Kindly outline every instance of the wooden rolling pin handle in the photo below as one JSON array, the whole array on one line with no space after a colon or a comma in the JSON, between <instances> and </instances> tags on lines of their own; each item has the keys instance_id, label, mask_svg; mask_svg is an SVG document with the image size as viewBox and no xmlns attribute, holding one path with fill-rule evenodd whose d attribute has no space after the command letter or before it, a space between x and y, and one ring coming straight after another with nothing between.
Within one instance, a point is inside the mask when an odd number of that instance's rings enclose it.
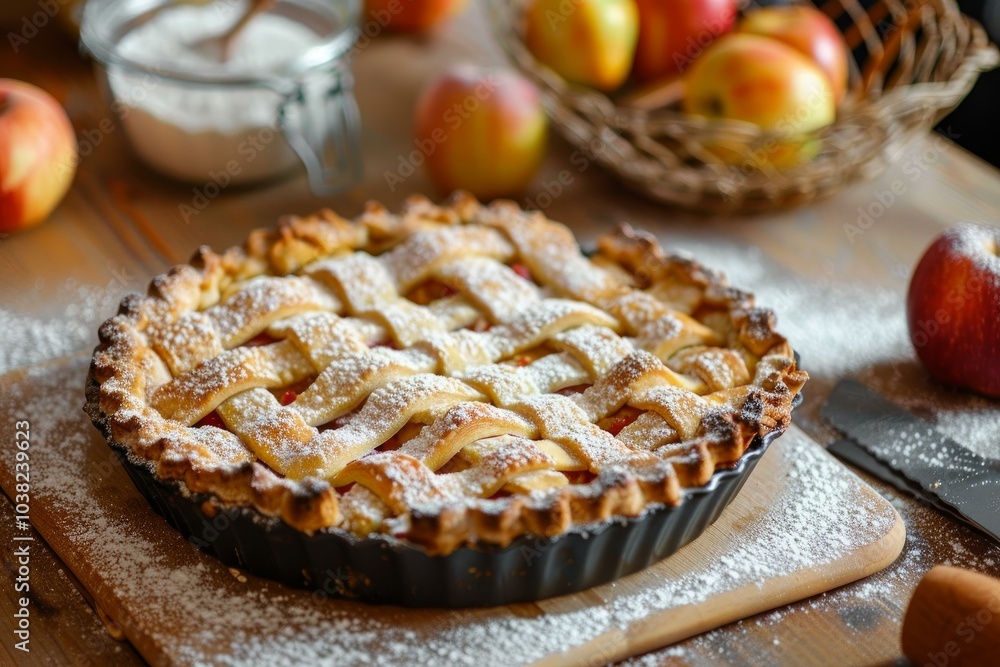
<instances>
[{"instance_id":1,"label":"wooden rolling pin handle","mask_svg":"<svg viewBox=\"0 0 1000 667\"><path fill-rule=\"evenodd\" d=\"M1000 665L1000 581L981 574L954 567L938 566L927 573L918 585L906 613L902 628L902 647L904 653L915 665L937 667L980 667Z\"/></svg>"}]
</instances>

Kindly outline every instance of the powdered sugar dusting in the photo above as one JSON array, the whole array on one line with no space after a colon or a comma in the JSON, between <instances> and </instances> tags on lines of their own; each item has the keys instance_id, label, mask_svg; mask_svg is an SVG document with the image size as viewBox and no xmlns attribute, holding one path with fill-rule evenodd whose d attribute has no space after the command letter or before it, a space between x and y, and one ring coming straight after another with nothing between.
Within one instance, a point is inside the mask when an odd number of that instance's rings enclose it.
<instances>
[{"instance_id":1,"label":"powdered sugar dusting","mask_svg":"<svg viewBox=\"0 0 1000 667\"><path fill-rule=\"evenodd\" d=\"M94 326L77 321L55 318L49 320L32 317L0 308L0 372L16 369L38 361L55 357L83 348L94 336Z\"/></svg>"},{"instance_id":2,"label":"powdered sugar dusting","mask_svg":"<svg viewBox=\"0 0 1000 667\"><path fill-rule=\"evenodd\" d=\"M858 495L853 503L849 500L858 490L858 483L848 475L834 473L837 464L814 449L798 445L791 455L794 459L783 482L792 488L778 496L777 502L751 521L743 535L738 535L717 560L703 561L688 575L694 580L654 587L640 595L625 597L614 601L612 608L620 619L641 620L653 609L693 604L704 600L706 590L716 594L750 584L760 585L767 580L793 571L821 566L831 560L831 555L850 553L876 536L886 534L896 520L894 514L886 512L873 498Z\"/></svg>"},{"instance_id":3,"label":"powdered sugar dusting","mask_svg":"<svg viewBox=\"0 0 1000 667\"><path fill-rule=\"evenodd\" d=\"M969 392L947 389L930 380L916 356L907 331L904 299L898 290L833 279L834 267L827 267L828 276L815 280L790 275L780 270L758 249L741 245L732 249L713 243L689 242L695 254L709 265L725 268L733 284L753 286L757 303L775 310L779 318L779 328L802 358L802 367L810 373L810 382L804 394L805 402L795 413L794 422L822 442L831 440L835 435L819 417L818 412L830 389L841 377L853 376L902 406L935 423L936 428L985 458L1000 459L1000 403ZM912 268L896 267L904 277Z\"/></svg>"},{"instance_id":4,"label":"powdered sugar dusting","mask_svg":"<svg viewBox=\"0 0 1000 667\"><path fill-rule=\"evenodd\" d=\"M701 565L678 576L667 576L667 564L642 572L643 586L627 586L628 579L595 590L605 602L543 603L543 615L517 615L508 608L458 611L404 610L328 600L323 590L302 593L251 577L237 576L214 559L197 553L160 520L151 518L151 511L130 487L117 463L78 410L82 400L77 384L87 363L82 359L51 371L33 371L27 384L33 387L30 395L17 391L8 396L4 409L32 422L34 465L44 472L34 489L38 504L47 506L63 542L82 554L93 574L83 577L125 601L127 616L117 619L134 633L137 628L174 653L179 664L272 665L300 664L339 665L368 664L500 665L526 663L607 635L606 649L611 656L619 641L609 634L656 613L803 568L815 568L884 534L896 517L884 507L857 504L858 486L838 465L799 437L788 436L775 446L792 464L786 477L771 482L785 487L778 500L765 509L746 510L723 539L702 541L702 548L713 550ZM9 465L10 452L0 453Z\"/></svg>"},{"instance_id":5,"label":"powdered sugar dusting","mask_svg":"<svg viewBox=\"0 0 1000 667\"><path fill-rule=\"evenodd\" d=\"M900 512L907 528L907 541L901 556L892 566L860 581L696 637L675 646L626 661L628 667L643 667L663 664L666 658L679 658L689 665L712 665L722 661L746 664L791 664L802 657L802 646L795 642L781 642L777 636L787 632L781 627L790 617L801 617L836 609L843 623L839 632L838 651L844 664L870 663L881 654L890 662L898 656L894 646L871 647L874 622L898 629L915 580L936 564L948 564L1000 576L1000 546L990 543L946 518L930 507L902 499L889 490L881 493ZM734 637L748 639L734 642Z\"/></svg>"},{"instance_id":6,"label":"powdered sugar dusting","mask_svg":"<svg viewBox=\"0 0 1000 667\"><path fill-rule=\"evenodd\" d=\"M4 304L13 305L16 309L0 308L0 373L96 345L98 326L114 309L121 297L134 283L133 277L123 270L113 272L114 278L105 285L85 285L68 278L57 298L60 302L61 310L36 317L24 314L16 307L28 300L44 303L49 299L30 292L2 292Z\"/></svg>"},{"instance_id":7,"label":"powdered sugar dusting","mask_svg":"<svg viewBox=\"0 0 1000 667\"><path fill-rule=\"evenodd\" d=\"M962 223L950 229L947 233L954 240L956 249L965 256L973 258L977 266L985 270L985 274L992 277L992 282L1000 285L1000 228L972 223Z\"/></svg>"}]
</instances>

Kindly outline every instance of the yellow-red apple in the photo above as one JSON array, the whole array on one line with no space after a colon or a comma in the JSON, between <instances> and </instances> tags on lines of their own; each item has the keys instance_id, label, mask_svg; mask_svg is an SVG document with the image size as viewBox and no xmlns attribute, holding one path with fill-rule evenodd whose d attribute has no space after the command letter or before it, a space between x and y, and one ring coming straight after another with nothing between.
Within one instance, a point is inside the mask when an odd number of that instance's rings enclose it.
<instances>
[{"instance_id":1,"label":"yellow-red apple","mask_svg":"<svg viewBox=\"0 0 1000 667\"><path fill-rule=\"evenodd\" d=\"M932 377L948 385L970 389L992 397L1000 397L1000 228L966 223L949 229L935 239L916 266L907 295L907 317L910 336L918 357Z\"/></svg>"},{"instance_id":2,"label":"yellow-red apple","mask_svg":"<svg viewBox=\"0 0 1000 667\"><path fill-rule=\"evenodd\" d=\"M365 20L374 21L383 27L396 32L424 32L450 17L459 13L466 7L468 0L365 0Z\"/></svg>"},{"instance_id":3,"label":"yellow-red apple","mask_svg":"<svg viewBox=\"0 0 1000 667\"><path fill-rule=\"evenodd\" d=\"M798 135L821 129L834 121L836 113L832 87L828 78L813 61L791 47L772 39L746 34L730 34L719 39L689 68L684 77L683 107L686 113L713 118L747 121L780 135ZM792 166L810 157L815 149L815 141L774 140L754 149L753 157L745 155L746 146L720 144L712 147L723 160L736 164L752 158L755 167L766 164L778 167Z\"/></svg>"},{"instance_id":4,"label":"yellow-red apple","mask_svg":"<svg viewBox=\"0 0 1000 667\"><path fill-rule=\"evenodd\" d=\"M434 186L443 193L464 188L483 200L519 193L531 183L545 155L548 123L537 88L526 79L508 70L483 68L465 65L448 70L425 89L417 104L414 149L408 156L401 156L395 175L387 174L386 181L393 188L397 177L404 176L408 168L423 163Z\"/></svg>"},{"instance_id":5,"label":"yellow-red apple","mask_svg":"<svg viewBox=\"0 0 1000 667\"><path fill-rule=\"evenodd\" d=\"M75 173L77 157L77 146L74 131L66 114L57 101L44 91L27 83L0 78L0 232L7 232L32 226L46 219L66 194Z\"/></svg>"},{"instance_id":6,"label":"yellow-red apple","mask_svg":"<svg viewBox=\"0 0 1000 667\"><path fill-rule=\"evenodd\" d=\"M681 73L717 38L729 32L733 27L738 14L738 0L637 0L640 22L639 34L633 70L636 79L643 82Z\"/></svg>"},{"instance_id":7,"label":"yellow-red apple","mask_svg":"<svg viewBox=\"0 0 1000 667\"><path fill-rule=\"evenodd\" d=\"M749 12L739 24L738 32L758 35L778 40L796 49L812 59L831 79L835 101L838 105L846 93L848 81L848 49L841 33L834 22L824 13L816 8L802 5L764 7Z\"/></svg>"},{"instance_id":8,"label":"yellow-red apple","mask_svg":"<svg viewBox=\"0 0 1000 667\"><path fill-rule=\"evenodd\" d=\"M619 87L628 77L635 53L639 27L636 0L532 0L528 5L525 16L526 30L525 39L528 46L537 59L570 81L609 91Z\"/></svg>"}]
</instances>

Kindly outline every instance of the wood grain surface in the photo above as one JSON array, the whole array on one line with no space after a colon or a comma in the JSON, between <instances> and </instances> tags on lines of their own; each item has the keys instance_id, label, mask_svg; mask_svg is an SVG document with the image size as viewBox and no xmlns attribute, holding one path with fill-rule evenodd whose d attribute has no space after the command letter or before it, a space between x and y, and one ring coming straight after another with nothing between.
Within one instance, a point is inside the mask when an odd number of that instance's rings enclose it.
<instances>
[{"instance_id":1,"label":"wood grain surface","mask_svg":"<svg viewBox=\"0 0 1000 667\"><path fill-rule=\"evenodd\" d=\"M464 59L490 63L502 60L480 11L476 7L429 38L381 37L359 52L356 64L358 97L362 112L366 177L357 188L339 197L320 199L309 194L303 174L258 190L225 191L187 224L178 209L193 199L192 187L169 182L144 168L130 153L119 131L92 134L111 114L98 95L91 68L53 21L15 53L5 43L0 50L0 76L29 80L51 91L67 107L79 136L101 137L83 161L72 192L48 222L35 229L0 239L0 302L4 312L36 322L59 335L23 341L16 351L0 350L0 370L94 345L97 327L125 292L143 290L149 278L188 256L201 243L222 248L241 241L250 229L271 224L282 213L311 211L325 205L352 216L371 198L396 207L408 194L432 190L420 171L393 189L384 178L412 148L411 111L420 88L437 70ZM767 276L793 276L796 285L823 299L831 287L850 286L902 302L909 271L934 234L961 219L1000 221L1000 174L944 139L930 137L905 150L897 166L875 182L859 184L816 206L768 216L710 218L664 209L630 193L592 165L571 160L574 151L556 138L537 182L520 201L569 224L584 242L623 219L658 234L669 246L718 251L723 258L745 255ZM937 563L949 562L1000 575L1000 550L986 538L909 499L874 484L902 513L908 529L907 545L898 563L869 579L687 641L644 658L643 664L737 665L760 664L884 665L900 659L899 626L906 603L921 575ZM53 612L38 620L37 653L14 656L18 664L78 664L131 665L140 660L132 650L89 650L79 643L99 622L76 587L58 578L59 560L40 542L36 562L47 583L45 605ZM815 349L806 364L813 374L798 421L815 439L825 443L831 436L816 417L818 406L841 373L864 372L879 379L884 392L928 383L913 359L902 365L865 354L863 339L856 354L842 363L842 348ZM845 232L898 179L906 190L856 238ZM14 31L37 3L20 0L21 11L4 2L3 17ZM9 595L0 596L0 633L11 638L13 605ZM794 322L798 313L773 290L771 302L784 322ZM0 527L0 544L10 544L12 529L6 513ZM0 657L12 655L6 639ZM967 399L945 396L957 406ZM982 409L997 411L995 402Z\"/></svg>"}]
</instances>

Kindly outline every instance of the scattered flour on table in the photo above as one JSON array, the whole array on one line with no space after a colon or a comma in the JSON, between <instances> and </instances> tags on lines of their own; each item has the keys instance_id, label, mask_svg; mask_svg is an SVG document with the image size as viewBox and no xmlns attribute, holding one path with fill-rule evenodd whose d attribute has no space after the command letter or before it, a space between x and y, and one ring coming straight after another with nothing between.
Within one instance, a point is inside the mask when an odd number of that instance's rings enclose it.
<instances>
[{"instance_id":1,"label":"scattered flour on table","mask_svg":"<svg viewBox=\"0 0 1000 667\"><path fill-rule=\"evenodd\" d=\"M43 320L4 309L0 309L0 372L5 372L81 349L89 339L96 336L90 327L85 330L75 322L59 319Z\"/></svg>"},{"instance_id":2,"label":"scattered flour on table","mask_svg":"<svg viewBox=\"0 0 1000 667\"><path fill-rule=\"evenodd\" d=\"M781 633L783 623L789 618L835 610L849 636L853 635L863 644L871 640L871 622L885 614L894 627L900 626L911 591L917 580L935 564L952 565L1000 576L1000 547L961 526L943 518L932 508L900 498L890 491L882 493L901 515L907 528L907 540L902 554L891 566L864 579L823 594L740 621L723 629L714 630L676 645L625 661L629 667L654 667L674 658L691 667L746 664L748 657L760 664L782 664L782 651L789 650L789 657L802 655L793 635L780 638L776 636L771 647L756 641L739 644L733 642L734 635L753 635L757 639L762 632ZM705 655L717 656L707 661Z\"/></svg>"},{"instance_id":3,"label":"scattered flour on table","mask_svg":"<svg viewBox=\"0 0 1000 667\"><path fill-rule=\"evenodd\" d=\"M778 316L778 331L787 337L802 359L802 366L812 378L805 388L806 406L818 406L838 379L852 375L881 392L888 398L934 422L941 431L984 457L1000 459L1000 401L987 399L968 392L948 390L931 382L917 360L908 336L904 295L894 290L844 281L832 267L827 267L823 279L812 280L783 273L759 248L722 245L717 242L688 242L697 259L711 268L724 270L732 285L755 292L757 305L774 309ZM796 413L795 422L820 440L831 431L815 416L815 410L801 409Z\"/></svg>"},{"instance_id":4,"label":"scattered flour on table","mask_svg":"<svg viewBox=\"0 0 1000 667\"><path fill-rule=\"evenodd\" d=\"M38 398L13 395L5 407L32 421L34 466L39 472L35 497L74 518L61 526L77 549L91 553L90 562L120 598L142 601L132 607L135 619L120 619L126 626L138 622L158 642L177 643L177 634L188 637L181 661L186 664L287 665L303 663L336 665L371 664L501 665L526 663L582 643L664 609L700 601L734 587L757 584L770 576L805 566L817 566L885 531L894 519L890 512L876 512L860 521L854 514L856 484L836 472L837 463L789 438L784 441L785 455L795 462L785 482L791 488L781 501L755 517L726 553L683 576L637 593L621 593L606 602L532 618L518 617L506 609L441 612L431 620L421 611L384 609L325 600L271 586L261 588L204 586L224 567L207 557L191 559L188 564L174 569L163 553L187 546L168 528L147 540L134 522L149 520L147 508L135 508L141 518L110 512L93 498L93 486L103 475L85 455L93 436L80 409L83 400L80 389L87 364L82 359L61 373L31 372ZM613 639L596 649L610 657L620 645ZM183 618L187 627L163 629L178 618ZM231 643L215 655L221 637ZM118 465L110 451L106 460Z\"/></svg>"},{"instance_id":5,"label":"scattered flour on table","mask_svg":"<svg viewBox=\"0 0 1000 667\"><path fill-rule=\"evenodd\" d=\"M97 330L101 323L116 312L117 304L130 287L136 287L129 278L125 280L111 281L107 286L81 285L70 279L58 297L62 303L54 304L59 309L42 316L31 316L19 312L9 304L0 308L0 374L29 365L71 353L96 344L97 340Z\"/></svg>"},{"instance_id":6,"label":"scattered flour on table","mask_svg":"<svg viewBox=\"0 0 1000 667\"><path fill-rule=\"evenodd\" d=\"M786 273L758 248L750 246L737 247L706 242L693 244L695 258L706 266L723 271L733 286L753 292L757 305L773 309L778 317L778 331L787 338L802 357L803 367L815 376L833 378L857 372L873 364L890 363L914 357L906 328L903 296L894 290L846 281L830 266L822 278L814 280Z\"/></svg>"}]
</instances>

